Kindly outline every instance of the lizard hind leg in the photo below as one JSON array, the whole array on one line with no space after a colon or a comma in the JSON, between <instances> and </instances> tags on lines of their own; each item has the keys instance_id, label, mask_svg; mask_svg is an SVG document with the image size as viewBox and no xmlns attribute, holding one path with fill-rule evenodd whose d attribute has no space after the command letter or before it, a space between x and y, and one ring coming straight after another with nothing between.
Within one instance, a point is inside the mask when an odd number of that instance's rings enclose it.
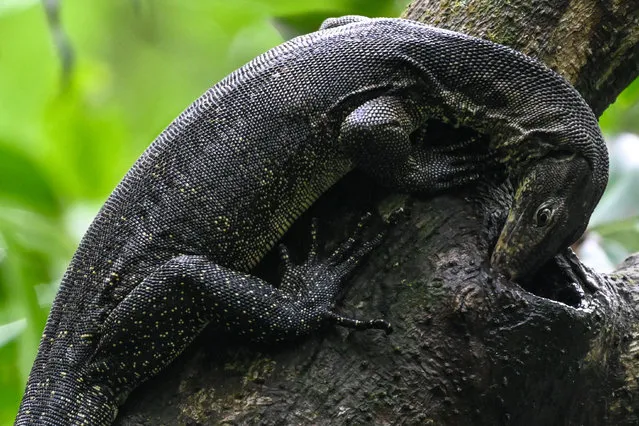
<instances>
[{"instance_id":1,"label":"lizard hind leg","mask_svg":"<svg viewBox=\"0 0 639 426\"><path fill-rule=\"evenodd\" d=\"M207 324L241 339L256 342L275 342L293 339L310 333L328 323L336 323L357 328L379 328L388 330L390 326L382 320L368 321L350 320L333 313L333 308L343 288L347 276L354 270L358 263L381 242L379 235L368 241L358 238L364 225L360 225L352 240L348 240L326 259L319 257L316 242L307 260L298 266L287 260L283 287L279 289L256 277L220 266L204 256L182 255L171 259L148 276L129 293L109 315L102 326L97 346L90 362L83 370L83 380L114 394L126 396L131 389L155 375L179 355Z\"/></svg>"}]
</instances>

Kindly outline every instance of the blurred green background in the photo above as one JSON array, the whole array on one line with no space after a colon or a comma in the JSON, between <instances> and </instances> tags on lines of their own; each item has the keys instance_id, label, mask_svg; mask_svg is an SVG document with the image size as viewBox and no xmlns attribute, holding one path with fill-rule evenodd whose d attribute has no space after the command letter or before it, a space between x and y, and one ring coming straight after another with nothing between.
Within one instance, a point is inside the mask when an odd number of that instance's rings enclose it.
<instances>
[{"instance_id":1,"label":"blurred green background","mask_svg":"<svg viewBox=\"0 0 639 426\"><path fill-rule=\"evenodd\" d=\"M291 36L315 29L325 17L354 13L372 16L398 16L408 0L225 0L104 0L100 1L64 0L56 17L56 0L0 0L0 424L12 424L57 284L84 231L109 193L143 150L165 126L208 87L255 56ZM591 222L591 230L581 247L581 256L598 269L608 270L631 252L639 251L639 122L639 80L629 87L600 120L613 155L611 180L607 192ZM52 5L47 14L43 2Z\"/></svg>"}]
</instances>

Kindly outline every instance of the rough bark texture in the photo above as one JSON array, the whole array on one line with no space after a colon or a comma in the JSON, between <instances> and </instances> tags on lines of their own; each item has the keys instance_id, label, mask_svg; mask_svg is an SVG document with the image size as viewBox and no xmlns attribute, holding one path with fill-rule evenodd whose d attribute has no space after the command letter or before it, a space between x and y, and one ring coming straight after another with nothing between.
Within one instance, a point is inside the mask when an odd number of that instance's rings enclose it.
<instances>
[{"instance_id":1,"label":"rough bark texture","mask_svg":"<svg viewBox=\"0 0 639 426\"><path fill-rule=\"evenodd\" d=\"M372 209L392 218L384 243L354 276L341 310L363 316L387 318L396 328L390 337L376 331L357 332L332 327L302 341L276 347L247 346L209 330L163 374L135 391L123 409L117 424L339 424L546 425L639 425L639 316L638 309L639 256L629 258L614 274L591 276L601 290L592 297L581 297L562 277L553 261L538 273L528 291L498 276L488 266L489 253L501 228L510 199L509 187L488 181L468 190L427 199L388 194L355 172L322 199L285 237L296 255L304 257L310 216L320 217L320 233L330 248L352 228L361 212ZM568 78L599 114L639 72L639 2L619 0L417 0L405 11L405 17L478 36L513 47L538 58ZM276 277L277 259L271 254L257 271L264 277Z\"/></svg>"}]
</instances>

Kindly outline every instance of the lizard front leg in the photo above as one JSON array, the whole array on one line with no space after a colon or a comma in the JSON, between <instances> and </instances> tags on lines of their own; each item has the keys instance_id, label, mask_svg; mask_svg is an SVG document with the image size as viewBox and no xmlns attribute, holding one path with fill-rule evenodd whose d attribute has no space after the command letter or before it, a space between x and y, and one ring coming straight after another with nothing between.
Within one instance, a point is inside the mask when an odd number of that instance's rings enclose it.
<instances>
[{"instance_id":1,"label":"lizard front leg","mask_svg":"<svg viewBox=\"0 0 639 426\"><path fill-rule=\"evenodd\" d=\"M393 96L383 96L368 101L349 114L341 125L340 134L340 143L360 168L379 180L381 184L406 192L436 192L467 184L477 179L485 168L484 157L470 154L467 148L470 143L466 140L443 148L429 147L416 131L423 125L427 118L413 101Z\"/></svg>"},{"instance_id":2,"label":"lizard front leg","mask_svg":"<svg viewBox=\"0 0 639 426\"><path fill-rule=\"evenodd\" d=\"M281 287L277 288L256 277L228 269L213 262L204 256L184 255L173 258L142 281L117 307L107 318L103 326L98 346L83 376L85 381L100 388L103 393L118 396L117 406L122 403L132 389L148 378L155 375L181 353L207 324L249 341L266 342L289 340L305 335L327 324L338 324L359 329L378 328L390 331L390 325L382 320L362 321L344 317L334 312L334 306L348 276L362 259L381 241L379 236L369 241L361 241L361 223L356 233L324 260L318 255L315 226L313 228L313 243L307 261L300 265L290 263L286 249L281 250L285 268ZM90 424L103 424L94 419Z\"/></svg>"}]
</instances>

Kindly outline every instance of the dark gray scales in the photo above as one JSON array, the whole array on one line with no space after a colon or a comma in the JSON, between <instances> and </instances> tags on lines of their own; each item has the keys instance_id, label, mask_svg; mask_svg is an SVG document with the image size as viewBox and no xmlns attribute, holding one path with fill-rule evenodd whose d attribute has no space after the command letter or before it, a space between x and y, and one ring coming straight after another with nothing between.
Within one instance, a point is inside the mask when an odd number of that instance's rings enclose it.
<instances>
[{"instance_id":1,"label":"dark gray scales","mask_svg":"<svg viewBox=\"0 0 639 426\"><path fill-rule=\"evenodd\" d=\"M382 184L399 190L430 192L456 187L476 179L484 166L465 152L465 144L431 150L423 124L432 119L453 120L489 135L498 158L524 189L540 186L577 193L576 184L554 169L569 170L593 182L578 213L587 218L604 188L607 175L607 157L595 117L575 90L559 76L533 60L502 46L406 20L347 17L327 21L322 31L296 38L264 53L211 88L180 115L149 147L113 192L87 232L69 266L52 308L16 421L17 425L110 424L129 392L173 360L206 324L212 323L229 333L257 341L289 339L310 333L325 324L336 323L357 328L386 328L384 321L360 322L339 317L332 311L345 277L377 241L352 240L327 259L319 259L313 249L304 265L288 265L282 286L278 289L248 274L302 212L351 169L359 166ZM560 223L529 245L549 259L583 224ZM539 266L526 261L526 252L494 260L515 274ZM509 229L504 241L528 236L526 229ZM477 91L490 83L489 96L477 96Z\"/></svg>"}]
</instances>

